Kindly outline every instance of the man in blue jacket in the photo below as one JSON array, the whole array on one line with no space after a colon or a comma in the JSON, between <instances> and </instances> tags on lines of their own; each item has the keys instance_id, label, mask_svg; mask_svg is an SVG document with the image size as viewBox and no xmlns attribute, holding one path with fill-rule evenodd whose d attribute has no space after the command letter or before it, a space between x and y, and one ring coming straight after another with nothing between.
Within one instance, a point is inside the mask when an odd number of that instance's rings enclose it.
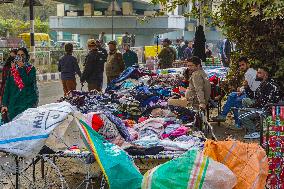
<instances>
[{"instance_id":1,"label":"man in blue jacket","mask_svg":"<svg viewBox=\"0 0 284 189\"><path fill-rule=\"evenodd\" d=\"M125 53L123 55L123 60L125 64L126 69L127 68L138 64L138 57L136 53L134 51L130 50L130 46L129 44L125 44L124 47Z\"/></svg>"}]
</instances>

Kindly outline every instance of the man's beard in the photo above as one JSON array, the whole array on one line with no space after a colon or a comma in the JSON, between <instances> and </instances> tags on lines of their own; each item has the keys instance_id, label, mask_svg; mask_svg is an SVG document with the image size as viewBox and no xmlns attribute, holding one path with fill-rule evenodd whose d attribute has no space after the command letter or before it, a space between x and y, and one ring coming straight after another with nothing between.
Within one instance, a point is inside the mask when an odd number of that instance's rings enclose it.
<instances>
[{"instance_id":1,"label":"man's beard","mask_svg":"<svg viewBox=\"0 0 284 189\"><path fill-rule=\"evenodd\" d=\"M256 77L255 81L263 81L263 78L259 77Z\"/></svg>"}]
</instances>

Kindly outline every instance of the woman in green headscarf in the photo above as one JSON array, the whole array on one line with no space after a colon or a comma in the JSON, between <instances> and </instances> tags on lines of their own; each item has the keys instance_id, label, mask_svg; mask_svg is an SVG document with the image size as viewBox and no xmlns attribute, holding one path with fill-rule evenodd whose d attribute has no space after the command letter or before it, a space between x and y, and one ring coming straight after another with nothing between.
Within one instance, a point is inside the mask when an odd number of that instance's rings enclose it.
<instances>
[{"instance_id":1,"label":"woman in green headscarf","mask_svg":"<svg viewBox=\"0 0 284 189\"><path fill-rule=\"evenodd\" d=\"M29 59L29 55L26 48L21 48L17 50L17 55L15 58L15 66L11 67L10 72L5 85L5 89L2 103L2 107L1 112L4 113L8 113L8 119L11 120L15 118L19 114L30 108L36 107L38 103L38 91L36 81L36 69L32 65L28 63Z\"/></svg>"}]
</instances>

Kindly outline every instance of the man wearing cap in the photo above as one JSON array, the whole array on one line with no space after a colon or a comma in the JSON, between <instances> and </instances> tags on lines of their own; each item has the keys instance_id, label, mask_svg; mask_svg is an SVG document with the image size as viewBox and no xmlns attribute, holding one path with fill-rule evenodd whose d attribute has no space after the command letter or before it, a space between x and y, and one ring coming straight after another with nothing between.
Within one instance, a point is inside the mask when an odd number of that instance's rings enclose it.
<instances>
[{"instance_id":1,"label":"man wearing cap","mask_svg":"<svg viewBox=\"0 0 284 189\"><path fill-rule=\"evenodd\" d=\"M163 48L159 54L158 56L159 60L159 67L160 69L164 69L171 68L172 67L172 63L176 60L176 52L173 48L169 47L171 43L171 41L167 38L163 40Z\"/></svg>"},{"instance_id":2,"label":"man wearing cap","mask_svg":"<svg viewBox=\"0 0 284 189\"><path fill-rule=\"evenodd\" d=\"M89 52L85 60L85 66L81 79L81 83L83 83L86 81L88 84L88 90L91 91L97 89L95 90L101 91L102 87L103 80L104 62L99 60L100 55L96 46L96 41L93 39L89 39L87 43Z\"/></svg>"},{"instance_id":3,"label":"man wearing cap","mask_svg":"<svg viewBox=\"0 0 284 189\"><path fill-rule=\"evenodd\" d=\"M125 64L124 64L122 55L117 49L117 45L116 41L110 41L108 44L109 48L109 52L106 65L106 70L107 82L108 84L113 80L119 77L119 75L123 72L125 68Z\"/></svg>"},{"instance_id":4,"label":"man wearing cap","mask_svg":"<svg viewBox=\"0 0 284 189\"><path fill-rule=\"evenodd\" d=\"M187 60L188 64L188 68L190 72L191 73L192 73L191 77L189 79L189 85L185 95L188 100L189 104L188 105L196 109L198 109L205 110L206 106L207 105L210 98L211 90L211 85L205 72L202 68L201 64L201 60L197 57L193 56L193 57Z\"/></svg>"}]
</instances>

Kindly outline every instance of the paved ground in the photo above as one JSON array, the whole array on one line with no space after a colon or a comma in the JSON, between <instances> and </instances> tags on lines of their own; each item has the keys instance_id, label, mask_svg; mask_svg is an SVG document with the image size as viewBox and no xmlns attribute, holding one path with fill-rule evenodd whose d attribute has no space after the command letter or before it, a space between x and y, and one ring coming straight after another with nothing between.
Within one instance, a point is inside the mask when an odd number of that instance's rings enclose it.
<instances>
[{"instance_id":1,"label":"paved ground","mask_svg":"<svg viewBox=\"0 0 284 189\"><path fill-rule=\"evenodd\" d=\"M40 97L39 101L39 105L42 105L55 102L60 99L63 95L63 89L61 81L60 80L58 81L44 81L38 82L39 93ZM81 85L79 80L77 77L77 90L81 90ZM104 81L103 88L106 88L106 76L104 76ZM87 83L85 83L83 89L85 91L87 91Z\"/></svg>"}]
</instances>

